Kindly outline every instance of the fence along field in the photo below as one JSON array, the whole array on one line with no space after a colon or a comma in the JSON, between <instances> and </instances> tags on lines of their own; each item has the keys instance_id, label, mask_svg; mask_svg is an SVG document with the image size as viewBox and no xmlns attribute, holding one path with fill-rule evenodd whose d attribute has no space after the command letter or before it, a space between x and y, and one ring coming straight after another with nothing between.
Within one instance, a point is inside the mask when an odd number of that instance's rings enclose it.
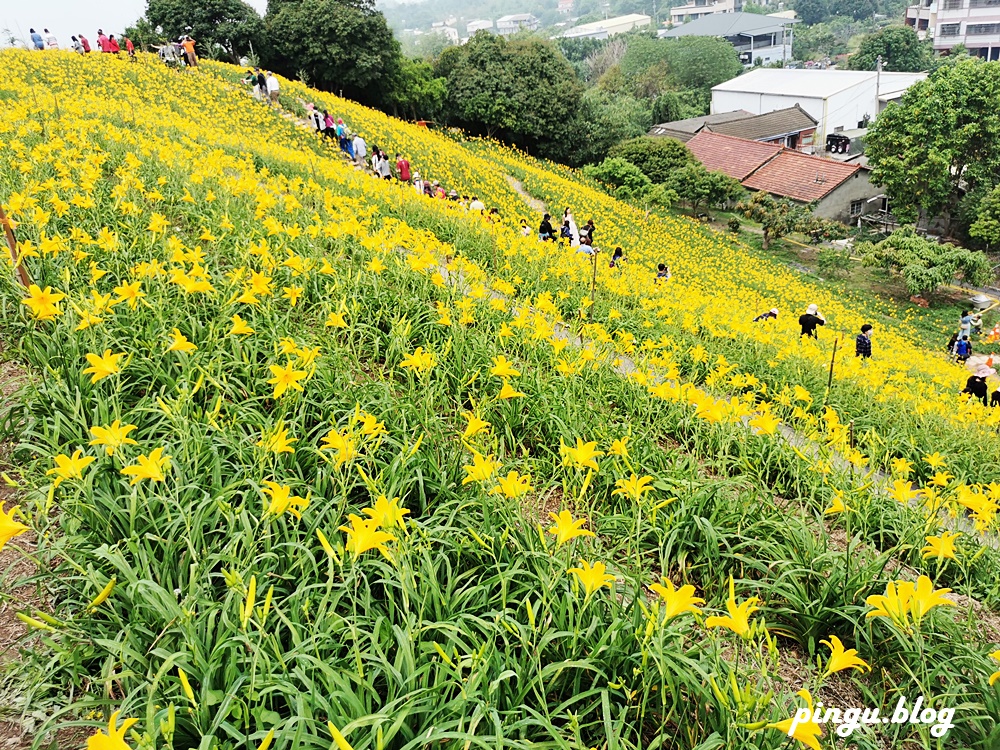
<instances>
[{"instance_id":1,"label":"fence along field","mask_svg":"<svg viewBox=\"0 0 1000 750\"><path fill-rule=\"evenodd\" d=\"M4 51L0 200L14 221L28 290L9 272L0 283L6 351L30 373L5 420L18 505L0 520L8 555L30 527L37 537L35 577L46 596L20 615L27 629L7 679L17 686L15 711L46 716L29 741L43 748L60 725L85 726L95 747L525 747L832 747L839 716L803 721L804 707L874 708L891 717L901 696L934 710L935 720L858 726L851 738L861 746L985 747L996 737L997 597L995 417L957 398L963 371L915 345L905 322L878 332L874 362L839 361L827 392L831 336L800 343L790 313L816 301L836 329L852 331L880 306L854 307L682 219L642 215L562 171L488 143L463 144L283 80L286 108L299 97L320 102L390 153L405 152L421 174L500 208L499 224L355 171L326 143L238 90L239 70L215 63L184 74L141 61ZM590 261L517 232L520 219L538 221L507 176L547 203L597 221L599 246L626 246L629 261L619 273L600 263L594 295ZM751 315L777 305L785 312L774 326L752 326ZM669 262L675 278L656 285L655 263Z\"/></svg>"}]
</instances>

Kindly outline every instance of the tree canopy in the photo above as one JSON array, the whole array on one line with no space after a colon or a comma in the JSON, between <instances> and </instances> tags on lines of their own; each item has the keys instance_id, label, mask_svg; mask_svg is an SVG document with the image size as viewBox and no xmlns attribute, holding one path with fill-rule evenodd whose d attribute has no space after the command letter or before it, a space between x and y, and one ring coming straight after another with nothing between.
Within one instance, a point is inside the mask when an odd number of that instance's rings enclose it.
<instances>
[{"instance_id":1,"label":"tree canopy","mask_svg":"<svg viewBox=\"0 0 1000 750\"><path fill-rule=\"evenodd\" d=\"M683 89L698 89L708 91L714 86L737 76L744 70L737 53L731 44L723 39L712 37L696 37L690 36L664 42L667 50L666 61L671 78L677 87Z\"/></svg>"},{"instance_id":2,"label":"tree canopy","mask_svg":"<svg viewBox=\"0 0 1000 750\"><path fill-rule=\"evenodd\" d=\"M571 65L551 42L532 37L507 39L485 32L478 32L464 46L448 49L441 59L435 73L447 79L448 91L444 109L451 121L477 133L499 138L549 158L564 158L571 154L576 144L573 128L583 90Z\"/></svg>"},{"instance_id":3,"label":"tree canopy","mask_svg":"<svg viewBox=\"0 0 1000 750\"><path fill-rule=\"evenodd\" d=\"M343 90L345 95L365 104L379 106L391 101L391 84L399 79L400 54L399 46L381 13L376 12L372 0L270 0L266 20L269 45L264 56L265 65L293 79L301 72L305 74L310 84L325 90Z\"/></svg>"},{"instance_id":4,"label":"tree canopy","mask_svg":"<svg viewBox=\"0 0 1000 750\"><path fill-rule=\"evenodd\" d=\"M849 58L849 68L857 70L875 70L878 58L881 54L883 62L883 70L899 72L911 72L927 70L932 62L928 45L920 41L912 26L889 26L873 34L865 36L857 53Z\"/></svg>"},{"instance_id":5,"label":"tree canopy","mask_svg":"<svg viewBox=\"0 0 1000 750\"><path fill-rule=\"evenodd\" d=\"M926 79L911 86L898 105L891 105L880 115L867 134L866 149L874 183L885 187L896 215L905 222L915 220L919 216L943 216L948 224L964 193L990 189L1000 181L1000 80L1000 63L967 58L937 70Z\"/></svg>"},{"instance_id":6,"label":"tree canopy","mask_svg":"<svg viewBox=\"0 0 1000 750\"><path fill-rule=\"evenodd\" d=\"M614 146L608 153L609 157L617 157L627 160L636 166L654 183L662 183L667 181L675 170L692 162L693 156L684 144L671 138L656 138L647 136L623 141Z\"/></svg>"},{"instance_id":7,"label":"tree canopy","mask_svg":"<svg viewBox=\"0 0 1000 750\"><path fill-rule=\"evenodd\" d=\"M895 231L886 239L878 243L860 243L854 248L866 266L880 267L897 274L902 278L910 294L920 294L932 292L941 285L949 283L961 274L964 281L973 285L981 285L989 282L992 276L991 262L985 254L965 248L943 244L920 237L912 227L904 227Z\"/></svg>"},{"instance_id":8,"label":"tree canopy","mask_svg":"<svg viewBox=\"0 0 1000 750\"><path fill-rule=\"evenodd\" d=\"M201 47L204 56L217 45L227 50L234 59L251 51L251 46L259 51L264 32L264 22L253 8L240 0L148 0L145 18L153 28L159 27L165 37L175 39L184 34L190 35Z\"/></svg>"}]
</instances>

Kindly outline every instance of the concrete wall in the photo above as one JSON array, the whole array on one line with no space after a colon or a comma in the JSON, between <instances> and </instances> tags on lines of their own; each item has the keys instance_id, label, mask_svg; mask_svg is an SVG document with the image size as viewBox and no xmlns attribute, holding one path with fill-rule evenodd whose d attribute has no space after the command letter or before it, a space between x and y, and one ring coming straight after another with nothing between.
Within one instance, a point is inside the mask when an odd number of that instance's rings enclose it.
<instances>
[{"instance_id":1,"label":"concrete wall","mask_svg":"<svg viewBox=\"0 0 1000 750\"><path fill-rule=\"evenodd\" d=\"M862 214L879 211L882 201L875 201L868 203L868 199L881 195L884 190L871 184L869 178L869 170L861 169L823 199L818 202L814 210L814 215L848 224L857 224L857 217L850 216L850 206L852 201L861 200L865 201L862 207Z\"/></svg>"}]
</instances>

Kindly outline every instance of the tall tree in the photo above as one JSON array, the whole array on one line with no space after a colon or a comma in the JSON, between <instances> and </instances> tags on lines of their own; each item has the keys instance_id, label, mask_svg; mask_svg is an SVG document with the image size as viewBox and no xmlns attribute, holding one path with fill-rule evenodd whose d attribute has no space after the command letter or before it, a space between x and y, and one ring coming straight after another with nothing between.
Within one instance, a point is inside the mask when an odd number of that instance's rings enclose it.
<instances>
[{"instance_id":1,"label":"tall tree","mask_svg":"<svg viewBox=\"0 0 1000 750\"><path fill-rule=\"evenodd\" d=\"M713 86L736 77L743 71L743 67L733 46L723 39L712 37L684 37L666 42L667 55L666 59L671 78L678 89L691 89L710 90Z\"/></svg>"},{"instance_id":2,"label":"tall tree","mask_svg":"<svg viewBox=\"0 0 1000 750\"><path fill-rule=\"evenodd\" d=\"M824 21L828 14L828 8L825 0L796 0L795 9L804 24L809 25L813 25Z\"/></svg>"},{"instance_id":3,"label":"tall tree","mask_svg":"<svg viewBox=\"0 0 1000 750\"><path fill-rule=\"evenodd\" d=\"M692 154L684 144L671 138L655 137L641 137L624 141L613 147L609 152L609 157L617 157L627 160L636 166L654 183L665 183L674 171L690 163L693 159Z\"/></svg>"},{"instance_id":4,"label":"tall tree","mask_svg":"<svg viewBox=\"0 0 1000 750\"><path fill-rule=\"evenodd\" d=\"M906 223L922 216L944 218L949 232L952 217L964 193L991 188L1000 181L1000 73L1000 63L968 58L938 69L926 79L911 86L898 105L891 105L880 115L868 132L866 146L873 182L885 187L895 214Z\"/></svg>"},{"instance_id":5,"label":"tall tree","mask_svg":"<svg viewBox=\"0 0 1000 750\"><path fill-rule=\"evenodd\" d=\"M761 224L763 232L763 249L768 250L772 242L791 232L802 222L808 218L808 212L800 206L782 198L776 198L765 191L759 191L752 194L750 198L737 204L735 209L743 213L745 217Z\"/></svg>"},{"instance_id":6,"label":"tall tree","mask_svg":"<svg viewBox=\"0 0 1000 750\"><path fill-rule=\"evenodd\" d=\"M325 90L343 90L345 95L366 104L385 107L390 100L393 82L398 82L401 62L400 48L382 14L376 11L373 0L270 0L265 21L270 42L264 58L265 64L288 77L296 77L300 71L305 73L311 84Z\"/></svg>"},{"instance_id":7,"label":"tall tree","mask_svg":"<svg viewBox=\"0 0 1000 750\"><path fill-rule=\"evenodd\" d=\"M578 110L582 88L570 64L551 42L532 37L508 39L480 31L464 45L444 56L435 74L448 78L448 93L445 108L452 121L472 131L499 138L549 158L564 159L571 155L577 143L573 127Z\"/></svg>"},{"instance_id":8,"label":"tall tree","mask_svg":"<svg viewBox=\"0 0 1000 750\"><path fill-rule=\"evenodd\" d=\"M849 68L857 70L875 70L877 59L881 55L883 62L883 70L901 72L911 72L927 70L931 62L928 46L919 40L913 28L908 26L889 26L873 34L865 36L857 53L849 58Z\"/></svg>"},{"instance_id":9,"label":"tall tree","mask_svg":"<svg viewBox=\"0 0 1000 750\"><path fill-rule=\"evenodd\" d=\"M189 35L198 42L200 55L208 55L222 48L234 59L251 51L251 47L258 50L264 35L263 21L254 9L240 0L148 0L145 18L153 28L159 27L165 37L175 39L184 34Z\"/></svg>"}]
</instances>

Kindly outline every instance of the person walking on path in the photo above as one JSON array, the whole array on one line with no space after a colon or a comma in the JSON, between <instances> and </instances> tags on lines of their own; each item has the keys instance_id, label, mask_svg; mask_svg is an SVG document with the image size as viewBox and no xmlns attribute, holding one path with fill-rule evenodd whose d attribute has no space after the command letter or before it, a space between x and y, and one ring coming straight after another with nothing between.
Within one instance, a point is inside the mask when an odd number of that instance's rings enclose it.
<instances>
[{"instance_id":1,"label":"person walking on path","mask_svg":"<svg viewBox=\"0 0 1000 750\"><path fill-rule=\"evenodd\" d=\"M972 354L972 347L968 336L963 336L955 345L955 352L956 358L963 363L967 361Z\"/></svg>"},{"instance_id":2,"label":"person walking on path","mask_svg":"<svg viewBox=\"0 0 1000 750\"><path fill-rule=\"evenodd\" d=\"M79 54L84 54L84 49L82 44L75 35L71 37L71 44L73 51Z\"/></svg>"},{"instance_id":3,"label":"person walking on path","mask_svg":"<svg viewBox=\"0 0 1000 750\"><path fill-rule=\"evenodd\" d=\"M259 68L255 68L256 74L256 83L260 99L263 101L268 101L267 92L267 82L265 73Z\"/></svg>"},{"instance_id":4,"label":"person walking on path","mask_svg":"<svg viewBox=\"0 0 1000 750\"><path fill-rule=\"evenodd\" d=\"M563 220L564 218L563 224L568 227L570 243L570 247L577 247L579 244L579 231L574 218L569 207L565 208Z\"/></svg>"},{"instance_id":5,"label":"person walking on path","mask_svg":"<svg viewBox=\"0 0 1000 750\"><path fill-rule=\"evenodd\" d=\"M269 105L279 104L280 84L273 72L268 72L266 80L266 85L268 96L268 101Z\"/></svg>"},{"instance_id":6,"label":"person walking on path","mask_svg":"<svg viewBox=\"0 0 1000 750\"><path fill-rule=\"evenodd\" d=\"M45 44L43 39L41 35L36 32L32 27L29 30L31 40L33 45L35 49L40 51L45 49Z\"/></svg>"},{"instance_id":7,"label":"person walking on path","mask_svg":"<svg viewBox=\"0 0 1000 750\"><path fill-rule=\"evenodd\" d=\"M134 62L136 58L134 45L130 38L126 36L124 40L127 53L130 60Z\"/></svg>"},{"instance_id":8,"label":"person walking on path","mask_svg":"<svg viewBox=\"0 0 1000 750\"><path fill-rule=\"evenodd\" d=\"M367 155L367 144L361 134L357 132L353 140L353 146L355 162L357 166L364 168Z\"/></svg>"},{"instance_id":9,"label":"person walking on path","mask_svg":"<svg viewBox=\"0 0 1000 750\"><path fill-rule=\"evenodd\" d=\"M801 328L800 337L805 336L817 338L816 328L825 324L825 320L818 312L818 307L815 303L808 306L806 313L801 316L798 321Z\"/></svg>"},{"instance_id":10,"label":"person walking on path","mask_svg":"<svg viewBox=\"0 0 1000 750\"><path fill-rule=\"evenodd\" d=\"M48 29L44 29L45 39L45 45L47 49L52 50L59 50L58 40Z\"/></svg>"},{"instance_id":11,"label":"person walking on path","mask_svg":"<svg viewBox=\"0 0 1000 750\"><path fill-rule=\"evenodd\" d=\"M856 356L866 360L872 357L872 351L871 338L873 327L871 324L865 324L860 328L861 332L856 338Z\"/></svg>"},{"instance_id":12,"label":"person walking on path","mask_svg":"<svg viewBox=\"0 0 1000 750\"><path fill-rule=\"evenodd\" d=\"M119 44L113 35L109 35L109 51L117 56L120 52L120 48Z\"/></svg>"},{"instance_id":13,"label":"person walking on path","mask_svg":"<svg viewBox=\"0 0 1000 750\"><path fill-rule=\"evenodd\" d=\"M309 111L309 118L316 132L322 136L326 128L325 118L323 114L311 104L306 106Z\"/></svg>"},{"instance_id":14,"label":"person walking on path","mask_svg":"<svg viewBox=\"0 0 1000 750\"><path fill-rule=\"evenodd\" d=\"M963 337L971 337L972 319L969 310L963 310L960 318L959 339Z\"/></svg>"},{"instance_id":15,"label":"person walking on path","mask_svg":"<svg viewBox=\"0 0 1000 750\"><path fill-rule=\"evenodd\" d=\"M110 46L108 37L104 33L102 29L99 29L97 35L97 44L100 49L102 53L106 53L110 52Z\"/></svg>"},{"instance_id":16,"label":"person walking on path","mask_svg":"<svg viewBox=\"0 0 1000 750\"><path fill-rule=\"evenodd\" d=\"M78 37L83 50L84 55L91 52L91 47L88 39L81 33Z\"/></svg>"}]
</instances>

